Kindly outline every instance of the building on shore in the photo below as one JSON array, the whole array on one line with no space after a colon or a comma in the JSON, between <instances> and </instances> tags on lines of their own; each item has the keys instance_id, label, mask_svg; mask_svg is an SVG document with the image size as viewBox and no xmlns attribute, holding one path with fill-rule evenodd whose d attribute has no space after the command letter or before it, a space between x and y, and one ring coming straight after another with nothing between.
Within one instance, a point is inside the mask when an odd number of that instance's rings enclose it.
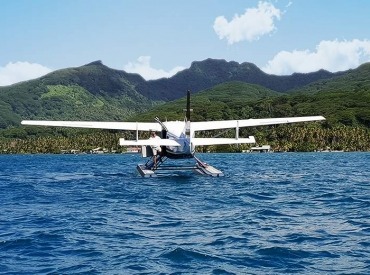
<instances>
[{"instance_id":1,"label":"building on shore","mask_svg":"<svg viewBox=\"0 0 370 275\"><path fill-rule=\"evenodd\" d=\"M272 152L271 147L270 145L263 145L261 146L252 147L248 150L243 150L244 153L267 153Z\"/></svg>"}]
</instances>

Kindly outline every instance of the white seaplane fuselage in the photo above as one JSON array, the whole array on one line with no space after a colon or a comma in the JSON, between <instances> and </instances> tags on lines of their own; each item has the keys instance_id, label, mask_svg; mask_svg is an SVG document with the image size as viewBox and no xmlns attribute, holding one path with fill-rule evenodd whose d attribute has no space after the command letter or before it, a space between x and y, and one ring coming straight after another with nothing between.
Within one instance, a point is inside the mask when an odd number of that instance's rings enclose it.
<instances>
[{"instance_id":1,"label":"white seaplane fuselage","mask_svg":"<svg viewBox=\"0 0 370 275\"><path fill-rule=\"evenodd\" d=\"M172 158L189 158L194 156L195 150L195 146L191 143L191 139L195 134L190 132L190 124L185 121L173 121L171 122L166 122L163 124L167 127L167 131L163 131L166 137L162 137L167 139L176 141L180 146L166 146L165 151L167 157Z\"/></svg>"}]
</instances>

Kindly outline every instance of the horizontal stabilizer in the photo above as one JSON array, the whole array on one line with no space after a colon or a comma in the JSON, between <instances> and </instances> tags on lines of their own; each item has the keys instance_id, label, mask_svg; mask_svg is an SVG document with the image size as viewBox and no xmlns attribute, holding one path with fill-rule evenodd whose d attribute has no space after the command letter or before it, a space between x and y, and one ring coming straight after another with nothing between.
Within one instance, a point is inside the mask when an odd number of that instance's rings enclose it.
<instances>
[{"instance_id":1,"label":"horizontal stabilizer","mask_svg":"<svg viewBox=\"0 0 370 275\"><path fill-rule=\"evenodd\" d=\"M174 140L166 139L149 139L129 140L125 140L124 138L120 138L119 140L119 144L122 146L148 146L146 145L153 146L173 146L175 147L182 146Z\"/></svg>"},{"instance_id":2,"label":"horizontal stabilizer","mask_svg":"<svg viewBox=\"0 0 370 275\"><path fill-rule=\"evenodd\" d=\"M239 139L231 138L192 138L191 141L194 146L207 145L213 145L232 144L238 144L255 143L255 139L254 136L249 136L249 138L237 138Z\"/></svg>"},{"instance_id":3,"label":"horizontal stabilizer","mask_svg":"<svg viewBox=\"0 0 370 275\"><path fill-rule=\"evenodd\" d=\"M65 127L86 128L103 129L126 130L130 130L137 131L135 130L144 131L148 131L152 130L159 131L161 130L161 126L157 123L130 122L105 122L83 121L46 121L28 120L24 120L20 123L23 125L46 126Z\"/></svg>"}]
</instances>

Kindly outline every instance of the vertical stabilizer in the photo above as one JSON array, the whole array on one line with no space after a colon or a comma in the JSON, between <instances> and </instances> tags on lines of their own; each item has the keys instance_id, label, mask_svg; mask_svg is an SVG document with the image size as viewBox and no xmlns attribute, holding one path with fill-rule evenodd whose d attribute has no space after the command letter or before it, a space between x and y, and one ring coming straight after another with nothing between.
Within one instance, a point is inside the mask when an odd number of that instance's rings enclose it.
<instances>
[{"instance_id":1,"label":"vertical stabilizer","mask_svg":"<svg viewBox=\"0 0 370 275\"><path fill-rule=\"evenodd\" d=\"M190 121L190 111L191 113L190 105L190 90L188 90L187 93L187 100L186 113L186 117L187 121Z\"/></svg>"}]
</instances>

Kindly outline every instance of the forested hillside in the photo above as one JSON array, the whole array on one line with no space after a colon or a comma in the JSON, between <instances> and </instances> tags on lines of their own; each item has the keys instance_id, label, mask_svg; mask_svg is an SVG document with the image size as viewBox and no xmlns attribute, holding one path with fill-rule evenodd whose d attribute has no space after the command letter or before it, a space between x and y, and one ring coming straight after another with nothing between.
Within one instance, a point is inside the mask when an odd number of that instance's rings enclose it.
<instances>
[{"instance_id":1,"label":"forested hillside","mask_svg":"<svg viewBox=\"0 0 370 275\"><path fill-rule=\"evenodd\" d=\"M351 83L347 81L347 76L323 83L318 83L309 87L305 87L305 92L296 92L289 94L281 94L257 85L247 84L239 82L232 82L221 84L192 96L192 107L195 111L192 115L192 120L215 120L278 117L323 115L327 118L326 125L331 126L341 125L350 126L370 127L370 87L364 87L356 91L359 82L355 81ZM183 109L185 105L185 98L161 105L154 108L150 111L133 117L134 120L143 121L150 121L156 116L166 119L183 119L184 116ZM336 89L331 89L335 85L339 87L346 85L346 88ZM321 86L320 92L315 91L317 84Z\"/></svg>"},{"instance_id":2,"label":"forested hillside","mask_svg":"<svg viewBox=\"0 0 370 275\"><path fill-rule=\"evenodd\" d=\"M136 113L148 110L155 103L137 92L131 86L138 81L145 81L140 76L126 73L122 71L113 70L103 65L99 62L95 62L78 68L72 68L56 71L38 79L24 82L5 87L0 87L0 128L5 128L18 125L22 119L27 119L86 120L123 120Z\"/></svg>"}]
</instances>

